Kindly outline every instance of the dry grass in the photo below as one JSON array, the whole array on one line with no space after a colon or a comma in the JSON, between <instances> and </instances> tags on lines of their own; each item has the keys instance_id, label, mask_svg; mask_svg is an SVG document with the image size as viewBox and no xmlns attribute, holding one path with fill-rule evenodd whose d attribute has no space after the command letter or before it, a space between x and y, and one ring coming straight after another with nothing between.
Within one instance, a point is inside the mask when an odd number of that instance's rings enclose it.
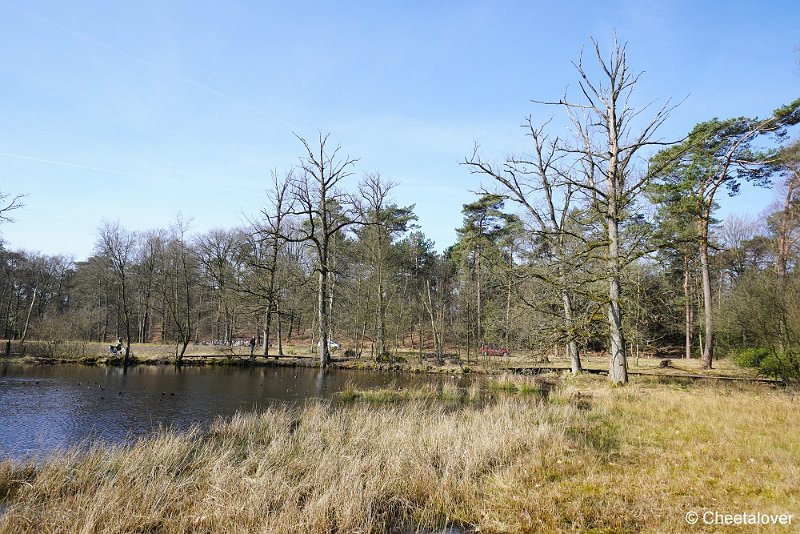
<instances>
[{"instance_id":1,"label":"dry grass","mask_svg":"<svg viewBox=\"0 0 800 534\"><path fill-rule=\"evenodd\" d=\"M0 487L13 490L9 508L0 521L0 532L417 532L453 525L489 532L589 531L598 532L689 532L683 517L687 511L800 513L800 436L794 429L800 416L800 405L794 393L752 386L742 389L724 385L670 385L647 381L624 388L611 388L604 379L582 377L570 380L544 402L534 396L502 395L487 405L445 403L438 398L408 396L376 404L354 396L351 403L315 403L300 409L276 408L215 423L209 430L163 434L126 448L74 450L45 462L34 476L23 467L0 463Z\"/></svg>"},{"instance_id":2,"label":"dry grass","mask_svg":"<svg viewBox=\"0 0 800 534\"><path fill-rule=\"evenodd\" d=\"M690 529L684 519L686 512L720 511L725 513L762 512L795 514L794 529L800 519L800 434L791 430L800 418L800 400L794 393L755 386L695 384L671 385L645 380L625 388L599 387L598 380L581 377L550 401L570 403L585 412L586 418L576 420L584 427L571 427L568 432L585 450L570 451L559 459L554 478L544 480L539 473L513 471L498 484L497 502L506 503L496 518L506 531L560 530L573 525L583 530L614 531L681 532L703 530L699 525ZM726 532L752 531L748 528L724 527ZM720 527L708 527L708 531L718 531Z\"/></svg>"},{"instance_id":3,"label":"dry grass","mask_svg":"<svg viewBox=\"0 0 800 534\"><path fill-rule=\"evenodd\" d=\"M497 470L518 461L520 452L543 454L554 443L567 439L565 422L573 416L570 407L530 407L524 411L506 403L454 413L413 402L374 410L366 404L335 408L324 404L310 405L298 412L277 407L256 415L244 415L213 425L206 435L197 430L184 434L168 433L126 449L74 451L45 464L32 484L20 487L0 526L2 532L80 531L249 532L374 532L396 527L412 530L451 523L476 524L485 481Z\"/></svg>"}]
</instances>

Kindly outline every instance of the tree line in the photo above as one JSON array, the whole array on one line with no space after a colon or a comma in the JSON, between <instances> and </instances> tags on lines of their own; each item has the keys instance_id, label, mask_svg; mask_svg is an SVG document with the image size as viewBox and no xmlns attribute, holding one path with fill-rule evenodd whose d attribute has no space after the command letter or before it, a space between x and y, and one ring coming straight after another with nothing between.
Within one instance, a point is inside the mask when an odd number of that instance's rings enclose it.
<instances>
[{"instance_id":1,"label":"tree line","mask_svg":"<svg viewBox=\"0 0 800 534\"><path fill-rule=\"evenodd\" d=\"M791 130L800 120L800 99L778 108L768 117L715 118L698 124L681 140L664 140L657 134L675 106L634 105L640 73L629 69L625 45L616 43L607 58L593 40L590 59L576 61L577 91L555 100L534 101L562 115L569 129L556 127L557 119L523 121L529 149L500 161L485 160L478 145L461 165L486 179L474 202L464 205L456 244L439 253L418 225L413 206L400 206L391 197L395 184L376 173L363 173L357 185L348 187L359 163L323 134L312 140L300 137L300 158L286 173L273 172L263 208L244 225L197 234L181 216L169 227L134 233L115 221L101 224L93 256L84 261L0 247L0 326L8 341L53 337L124 341L126 362L135 343L171 342L179 365L190 343L257 336L262 356L282 356L284 343L301 340L328 365L332 337L341 341L350 355L380 359L432 355L440 359L454 350L469 361L485 345L530 350L541 356L554 351L569 358L574 374L581 371L581 354L591 350L609 353L609 377L615 382L626 382L628 357L656 353L701 357L703 368L711 368L719 348L781 376L800 375L797 259L800 156ZM730 217L721 225L714 217L721 194L737 194L743 181L777 189L781 199L762 222ZM20 200L5 193L0 200L11 200L0 212L4 220Z\"/></svg>"}]
</instances>

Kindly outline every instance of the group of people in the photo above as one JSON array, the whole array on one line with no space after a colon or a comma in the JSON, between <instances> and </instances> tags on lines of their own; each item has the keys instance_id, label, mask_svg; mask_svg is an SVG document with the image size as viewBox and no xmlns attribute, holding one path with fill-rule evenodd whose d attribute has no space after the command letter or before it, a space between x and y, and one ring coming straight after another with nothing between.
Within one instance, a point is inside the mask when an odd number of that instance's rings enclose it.
<instances>
[{"instance_id":1,"label":"group of people","mask_svg":"<svg viewBox=\"0 0 800 534\"><path fill-rule=\"evenodd\" d=\"M329 351L333 352L340 348L340 344L330 338L328 342ZM249 342L250 352L250 356L254 356L254 354L256 343L256 338L252 337Z\"/></svg>"},{"instance_id":2,"label":"group of people","mask_svg":"<svg viewBox=\"0 0 800 534\"><path fill-rule=\"evenodd\" d=\"M109 346L109 353L114 354L118 354L122 352L123 348L123 344L120 337L117 338L117 343Z\"/></svg>"},{"instance_id":3,"label":"group of people","mask_svg":"<svg viewBox=\"0 0 800 534\"><path fill-rule=\"evenodd\" d=\"M117 343L109 346L109 352L112 354L118 354L122 352L123 348L123 344L120 338L117 338ZM257 342L255 337L252 337L249 342L250 352L250 356L254 356ZM340 344L332 340L329 340L329 350L334 351L339 348Z\"/></svg>"}]
</instances>

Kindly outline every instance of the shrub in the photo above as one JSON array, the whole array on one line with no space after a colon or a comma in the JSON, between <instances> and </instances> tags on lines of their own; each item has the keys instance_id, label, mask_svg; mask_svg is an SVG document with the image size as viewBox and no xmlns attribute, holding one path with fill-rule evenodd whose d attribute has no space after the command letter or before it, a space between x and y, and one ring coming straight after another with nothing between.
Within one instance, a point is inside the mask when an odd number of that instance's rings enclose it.
<instances>
[{"instance_id":1,"label":"shrub","mask_svg":"<svg viewBox=\"0 0 800 534\"><path fill-rule=\"evenodd\" d=\"M756 368L762 375L774 378L779 378L785 381L794 381L800 379L800 359L797 354L792 351L783 351L771 350L763 348L749 348L737 352L734 356L734 362L743 367Z\"/></svg>"},{"instance_id":2,"label":"shrub","mask_svg":"<svg viewBox=\"0 0 800 534\"><path fill-rule=\"evenodd\" d=\"M761 361L759 368L760 373L775 378L779 378L785 381L795 381L800 380L800 360L792 351L786 352L773 352Z\"/></svg>"},{"instance_id":3,"label":"shrub","mask_svg":"<svg viewBox=\"0 0 800 534\"><path fill-rule=\"evenodd\" d=\"M758 368L763 361L770 356L770 352L768 349L760 348L747 348L739 351L735 353L733 358L735 363L740 366L751 368Z\"/></svg>"}]
</instances>

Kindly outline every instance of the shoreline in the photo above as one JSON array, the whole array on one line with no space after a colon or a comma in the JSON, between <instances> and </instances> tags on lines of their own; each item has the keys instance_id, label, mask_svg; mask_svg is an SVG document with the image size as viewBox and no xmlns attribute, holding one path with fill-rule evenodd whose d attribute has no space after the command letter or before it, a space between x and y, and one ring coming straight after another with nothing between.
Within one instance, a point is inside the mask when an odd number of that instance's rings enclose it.
<instances>
[{"instance_id":1,"label":"shoreline","mask_svg":"<svg viewBox=\"0 0 800 534\"><path fill-rule=\"evenodd\" d=\"M368 358L334 358L329 363L329 369L399 373L443 375L500 375L506 373L525 375L536 375L550 373L570 375L569 361L534 362L525 359L472 361L468 363L453 361L439 365L429 359L421 361L402 357L395 361L378 361ZM633 382L638 377L648 377L710 381L727 381L749 383L760 383L784 386L788 384L778 379L760 376L752 371L732 364L722 367L718 360L716 369L703 370L698 367L699 360L671 359L666 367L660 364L665 358L643 358L635 364L629 364L629 374ZM256 356L255 360L250 360L248 355L193 354L185 357L179 367L253 367L320 368L317 357L295 354L280 356ZM22 356L0 357L0 364L23 365L71 365L124 367L123 357L108 356L67 358L32 356ZM134 356L129 359L128 367L147 366L175 366L174 357L149 355L145 357ZM584 363L583 375L606 375L605 358L601 356L583 357Z\"/></svg>"},{"instance_id":2,"label":"shoreline","mask_svg":"<svg viewBox=\"0 0 800 534\"><path fill-rule=\"evenodd\" d=\"M259 356L254 361L246 357L231 357L215 355L193 355L185 358L179 366L170 358L141 358L133 357L129 359L127 367L146 366L213 367L286 367L320 368L319 363L314 356L294 356L267 357ZM440 374L496 374L502 372L502 369L491 369L477 366L473 364L439 366L404 362L378 362L366 359L332 359L327 368L365 371L398 372ZM123 358L111 357L85 358L77 359L25 356L23 357L0 357L0 364L23 365L73 365L119 367L125 367Z\"/></svg>"}]
</instances>

